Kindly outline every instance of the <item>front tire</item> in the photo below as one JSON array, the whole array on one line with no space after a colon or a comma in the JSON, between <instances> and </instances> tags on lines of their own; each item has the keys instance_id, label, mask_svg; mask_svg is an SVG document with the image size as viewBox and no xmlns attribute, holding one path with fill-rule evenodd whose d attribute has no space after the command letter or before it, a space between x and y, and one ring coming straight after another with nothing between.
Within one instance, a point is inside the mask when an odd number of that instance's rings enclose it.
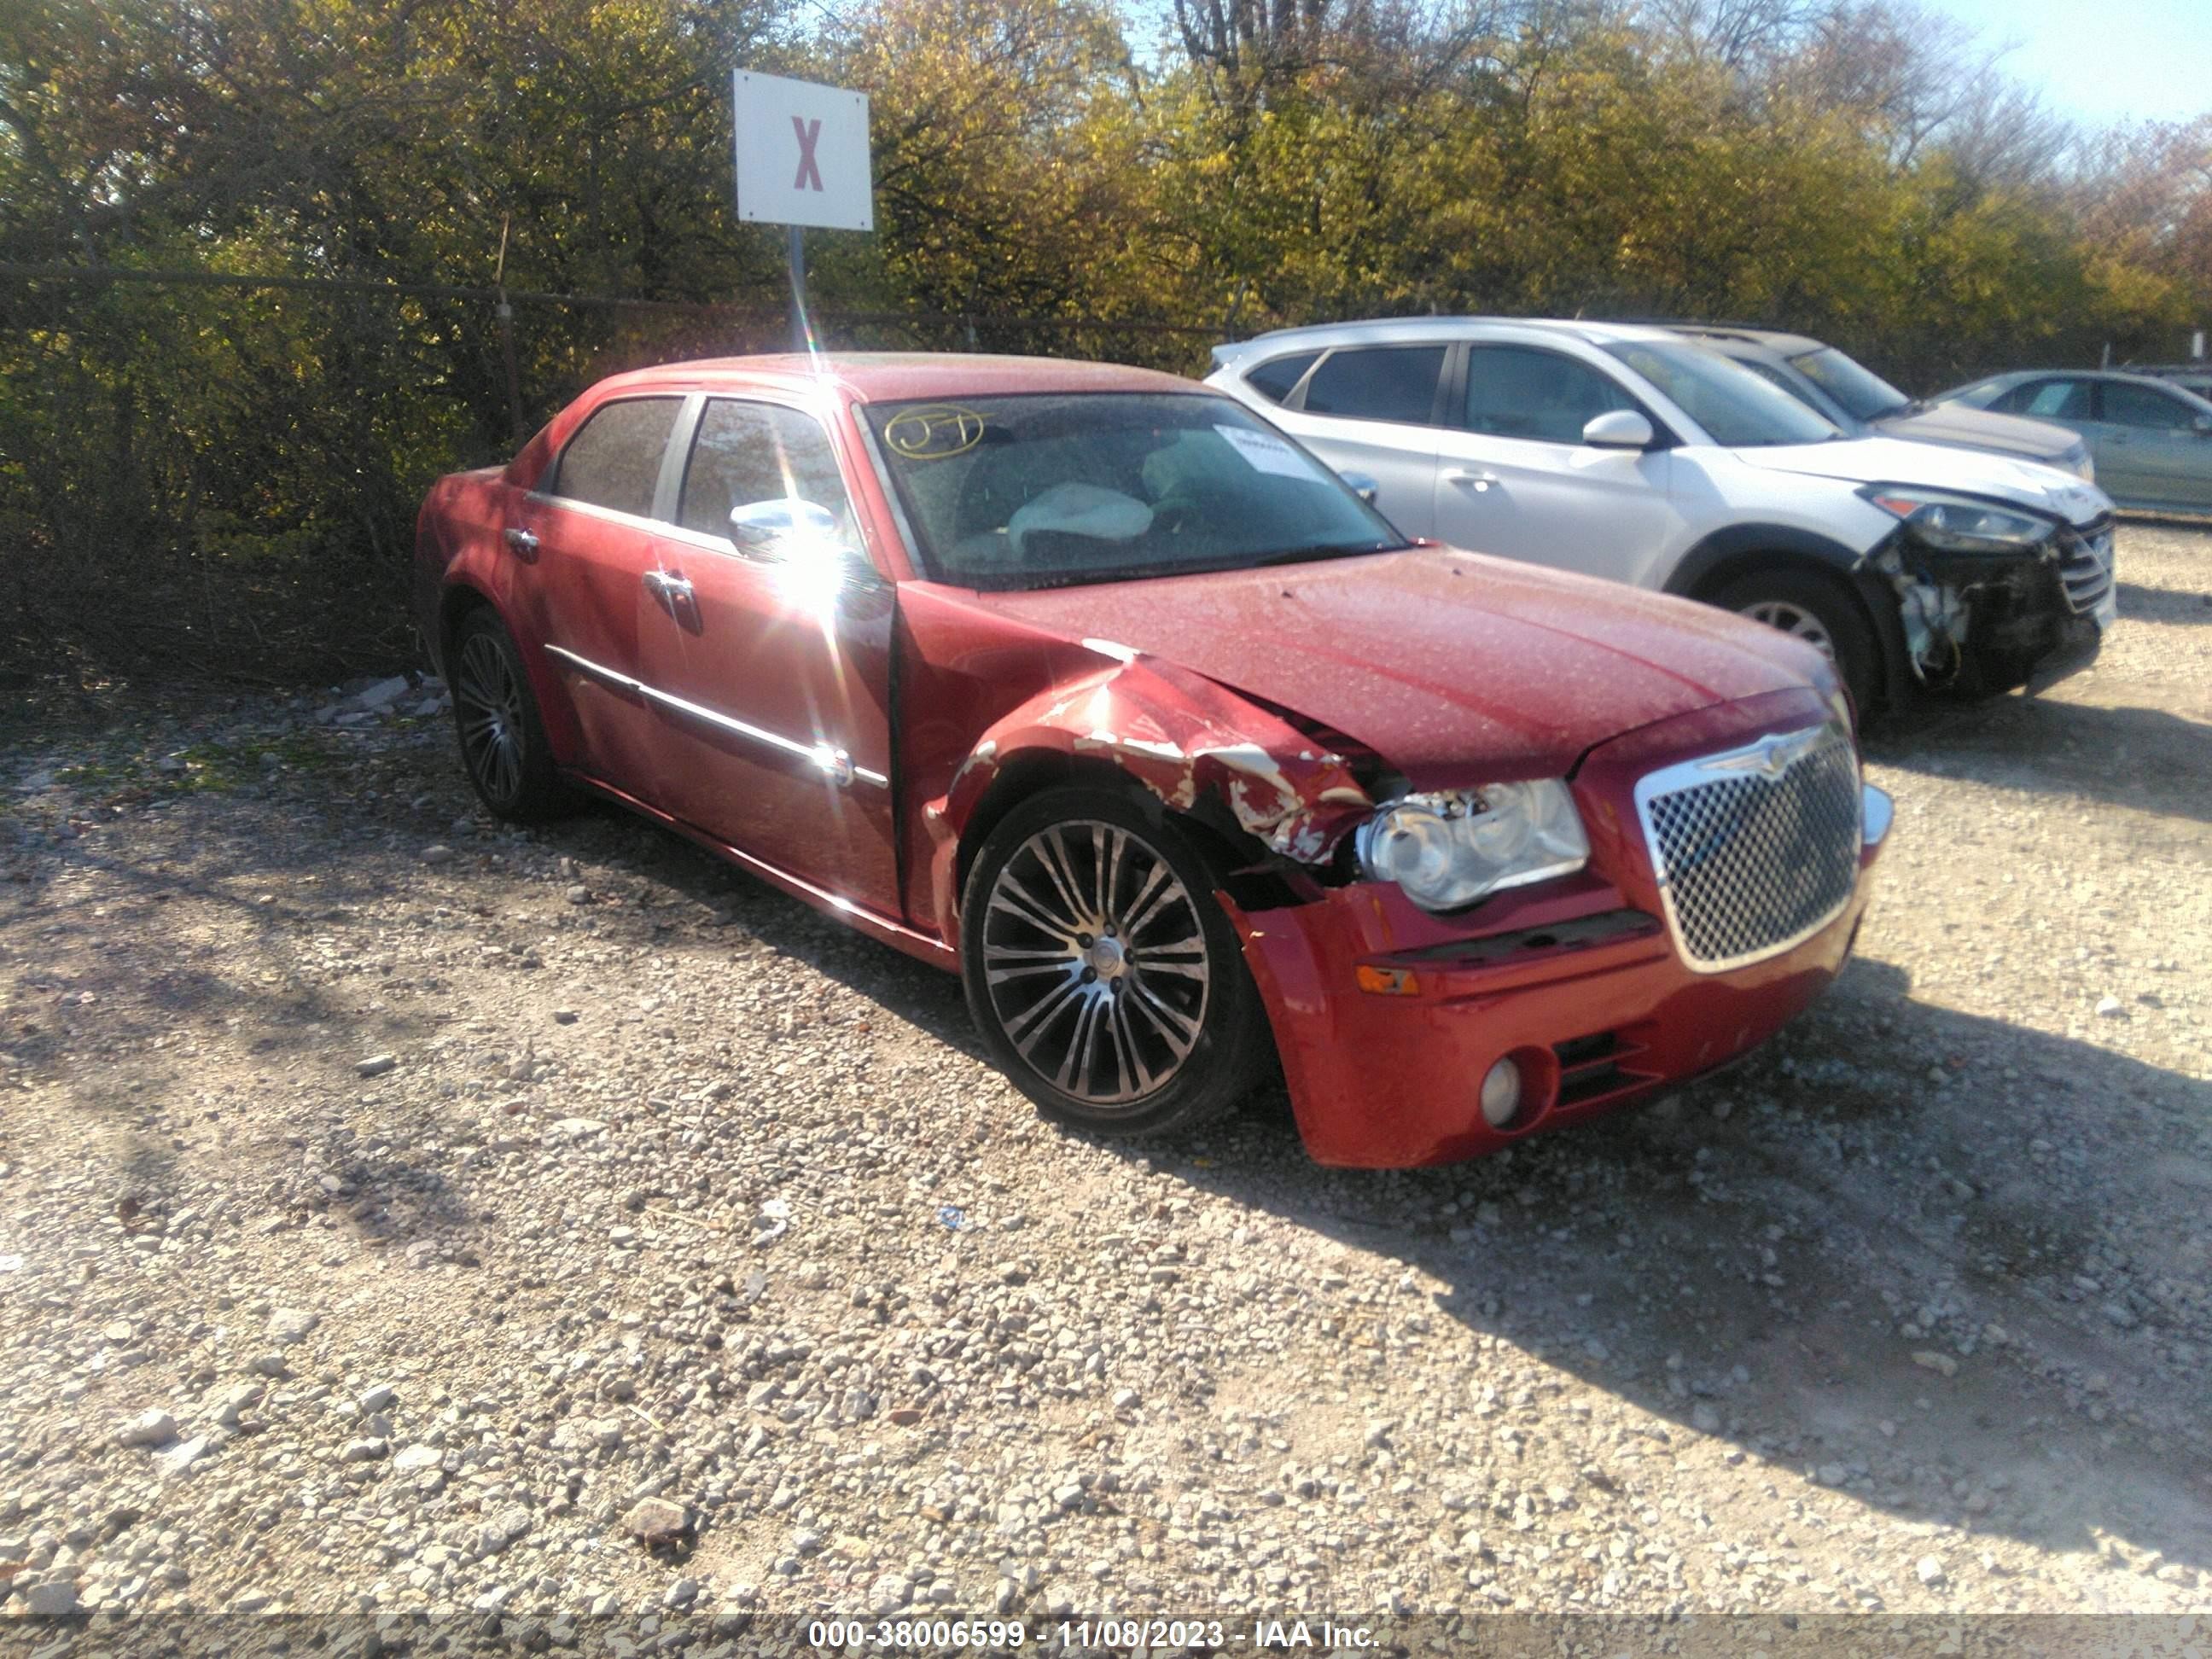
<instances>
[{"instance_id":1,"label":"front tire","mask_svg":"<svg viewBox=\"0 0 2212 1659\"><path fill-rule=\"evenodd\" d=\"M1188 1131L1226 1113L1266 1072L1270 1056L1265 1015L1228 918L1213 899L1214 880L1188 839L1151 804L1104 788L1061 787L1022 801L993 830L975 857L965 886L962 914L963 976L970 1012L996 1064L1050 1119L1089 1131L1134 1138Z\"/></svg>"},{"instance_id":2,"label":"front tire","mask_svg":"<svg viewBox=\"0 0 2212 1659\"><path fill-rule=\"evenodd\" d=\"M1710 596L1709 602L1787 633L1822 651L1834 664L1863 718L1871 713L1882 696L1880 646L1854 597L1840 584L1809 572L1776 567L1739 578Z\"/></svg>"},{"instance_id":3,"label":"front tire","mask_svg":"<svg viewBox=\"0 0 2212 1659\"><path fill-rule=\"evenodd\" d=\"M517 647L496 614L487 606L471 610L456 628L451 648L453 702L464 766L480 799L497 817L512 822L539 822L573 811L574 798L560 780L535 698Z\"/></svg>"}]
</instances>

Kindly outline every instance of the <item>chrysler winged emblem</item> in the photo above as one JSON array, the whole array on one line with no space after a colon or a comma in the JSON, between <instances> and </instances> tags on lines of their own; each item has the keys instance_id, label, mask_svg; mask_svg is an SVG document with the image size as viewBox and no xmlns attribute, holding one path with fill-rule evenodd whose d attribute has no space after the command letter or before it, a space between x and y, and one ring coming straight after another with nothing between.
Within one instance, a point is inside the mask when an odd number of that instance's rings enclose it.
<instances>
[{"instance_id":1,"label":"chrysler winged emblem","mask_svg":"<svg viewBox=\"0 0 2212 1659\"><path fill-rule=\"evenodd\" d=\"M1828 727L1821 726L1791 733L1769 734L1745 752L1706 763L1706 770L1716 772L1756 772L1770 781L1776 781L1828 737Z\"/></svg>"}]
</instances>

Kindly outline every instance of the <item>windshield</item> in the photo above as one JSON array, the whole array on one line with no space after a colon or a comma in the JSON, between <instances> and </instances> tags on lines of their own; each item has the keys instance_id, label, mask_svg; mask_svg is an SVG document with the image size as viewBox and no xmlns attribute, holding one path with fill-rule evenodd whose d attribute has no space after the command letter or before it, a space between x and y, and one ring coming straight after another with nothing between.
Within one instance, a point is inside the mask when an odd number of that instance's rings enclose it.
<instances>
[{"instance_id":1,"label":"windshield","mask_svg":"<svg viewBox=\"0 0 2212 1659\"><path fill-rule=\"evenodd\" d=\"M1730 359L1844 429L1856 424L1821 388L1778 363L1752 357L1735 357Z\"/></svg>"},{"instance_id":2,"label":"windshield","mask_svg":"<svg viewBox=\"0 0 2212 1659\"><path fill-rule=\"evenodd\" d=\"M1860 421L1871 421L1903 411L1911 406L1911 398L1853 359L1832 348L1824 348L1789 360L1798 369L1825 391L1850 414Z\"/></svg>"},{"instance_id":3,"label":"windshield","mask_svg":"<svg viewBox=\"0 0 2212 1659\"><path fill-rule=\"evenodd\" d=\"M932 576L988 590L1027 588L1348 556L1405 546L1404 539L1325 466L1232 401L1211 394L1041 393L863 407Z\"/></svg>"},{"instance_id":4,"label":"windshield","mask_svg":"<svg viewBox=\"0 0 2212 1659\"><path fill-rule=\"evenodd\" d=\"M1835 425L1791 395L1775 387L1743 366L1695 345L1633 341L1609 343L1605 349L1654 385L1723 447L1753 447L1824 441L1842 435Z\"/></svg>"}]
</instances>

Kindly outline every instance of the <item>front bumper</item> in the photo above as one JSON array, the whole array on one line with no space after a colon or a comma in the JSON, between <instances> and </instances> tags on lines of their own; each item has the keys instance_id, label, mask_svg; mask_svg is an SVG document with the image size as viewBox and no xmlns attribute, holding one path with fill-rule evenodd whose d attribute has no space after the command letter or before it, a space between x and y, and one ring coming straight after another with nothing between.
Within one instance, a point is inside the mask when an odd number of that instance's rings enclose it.
<instances>
[{"instance_id":1,"label":"front bumper","mask_svg":"<svg viewBox=\"0 0 2212 1659\"><path fill-rule=\"evenodd\" d=\"M2021 686L2038 691L2090 666L2100 652L2103 636L2117 618L2113 528L2109 519L2060 532L2044 556L1996 558L1930 556L1903 544L1896 584L1905 619L1905 644L1915 673L1933 689L1977 696L1995 695Z\"/></svg>"},{"instance_id":2,"label":"front bumper","mask_svg":"<svg viewBox=\"0 0 2212 1659\"><path fill-rule=\"evenodd\" d=\"M1817 933L1767 959L1719 973L1693 972L1679 954L1652 891L1634 878L1524 902L1481 933L1430 943L1436 925L1390 886L1366 882L1332 890L1316 902L1249 914L1229 908L1270 1018L1297 1121L1310 1155L1326 1165L1383 1168L1434 1164L1481 1156L1533 1133L1585 1120L1729 1063L1762 1042L1817 999L1843 968L1872 893L1872 870L1891 824L1888 797L1863 785L1863 842L1856 883L1843 910ZM1521 1067L1525 1091L1522 1112L1503 1130L1486 1122L1478 1098L1485 1073L1508 1055Z\"/></svg>"}]
</instances>

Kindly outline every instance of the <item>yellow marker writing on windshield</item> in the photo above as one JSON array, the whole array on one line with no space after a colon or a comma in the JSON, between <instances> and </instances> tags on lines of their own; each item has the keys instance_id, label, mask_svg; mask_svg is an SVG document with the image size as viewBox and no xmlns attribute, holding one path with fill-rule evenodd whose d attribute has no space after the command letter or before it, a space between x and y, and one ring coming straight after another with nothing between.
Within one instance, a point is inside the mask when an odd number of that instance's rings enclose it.
<instances>
[{"instance_id":1,"label":"yellow marker writing on windshield","mask_svg":"<svg viewBox=\"0 0 2212 1659\"><path fill-rule=\"evenodd\" d=\"M884 429L884 441L898 455L911 459L945 459L964 453L980 443L986 426L984 416L971 410L949 404L931 404L902 410L890 420Z\"/></svg>"}]
</instances>

